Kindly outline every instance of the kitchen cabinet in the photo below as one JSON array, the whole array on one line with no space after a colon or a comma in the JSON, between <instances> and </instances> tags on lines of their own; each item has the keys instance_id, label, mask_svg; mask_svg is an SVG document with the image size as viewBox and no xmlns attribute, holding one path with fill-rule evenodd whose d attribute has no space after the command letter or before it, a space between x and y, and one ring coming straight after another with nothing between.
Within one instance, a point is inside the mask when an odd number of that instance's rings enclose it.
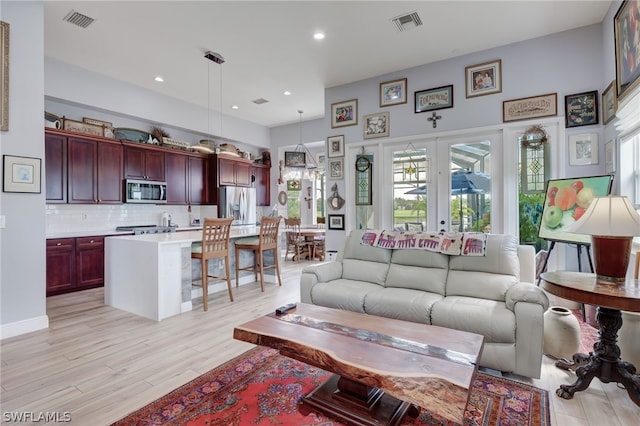
<instances>
[{"instance_id":1,"label":"kitchen cabinet","mask_svg":"<svg viewBox=\"0 0 640 426\"><path fill-rule=\"evenodd\" d=\"M81 137L69 136L67 140L68 164L68 203L109 203L113 204L122 202L122 183L121 178L123 171L123 154L122 147L119 141L102 141Z\"/></svg>"},{"instance_id":2,"label":"kitchen cabinet","mask_svg":"<svg viewBox=\"0 0 640 426\"><path fill-rule=\"evenodd\" d=\"M85 237L54 239L47 240L46 249L46 286L47 296L97 287L104 285L104 237L100 236Z\"/></svg>"},{"instance_id":3,"label":"kitchen cabinet","mask_svg":"<svg viewBox=\"0 0 640 426\"><path fill-rule=\"evenodd\" d=\"M124 153L124 177L131 179L162 181L166 181L165 166L166 155L164 151L153 146L145 146L138 143L137 146L133 146L123 141Z\"/></svg>"},{"instance_id":4,"label":"kitchen cabinet","mask_svg":"<svg viewBox=\"0 0 640 426\"><path fill-rule=\"evenodd\" d=\"M207 160L206 156L193 154L166 153L167 201L168 204L206 204L210 201L207 196Z\"/></svg>"},{"instance_id":5,"label":"kitchen cabinet","mask_svg":"<svg viewBox=\"0 0 640 426\"><path fill-rule=\"evenodd\" d=\"M64 239L53 239L47 240L46 247L46 291L48 296L65 292L72 291L75 287L76 278L75 245L75 238L66 238Z\"/></svg>"},{"instance_id":6,"label":"kitchen cabinet","mask_svg":"<svg viewBox=\"0 0 640 426\"><path fill-rule=\"evenodd\" d=\"M270 167L262 164L254 164L252 167L252 177L254 181L253 184L256 189L257 206L270 206Z\"/></svg>"},{"instance_id":7,"label":"kitchen cabinet","mask_svg":"<svg viewBox=\"0 0 640 426\"><path fill-rule=\"evenodd\" d=\"M46 203L67 203L67 139L64 135L45 133L45 157L44 161L45 165Z\"/></svg>"},{"instance_id":8,"label":"kitchen cabinet","mask_svg":"<svg viewBox=\"0 0 640 426\"><path fill-rule=\"evenodd\" d=\"M247 160L231 158L224 158L224 156L214 155L216 170L217 186L243 186L247 187L251 186L251 161Z\"/></svg>"}]
</instances>

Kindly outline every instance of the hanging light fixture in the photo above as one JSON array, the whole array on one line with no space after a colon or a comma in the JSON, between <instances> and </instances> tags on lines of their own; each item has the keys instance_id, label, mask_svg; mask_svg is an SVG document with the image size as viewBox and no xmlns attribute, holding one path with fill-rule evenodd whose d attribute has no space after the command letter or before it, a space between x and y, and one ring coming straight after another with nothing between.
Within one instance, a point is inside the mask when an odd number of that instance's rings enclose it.
<instances>
[{"instance_id":1,"label":"hanging light fixture","mask_svg":"<svg viewBox=\"0 0 640 426\"><path fill-rule=\"evenodd\" d=\"M288 176L297 175L301 175L300 178L304 178L311 179L315 170L318 169L318 165L315 159L303 142L302 137L302 118L303 110L298 110L299 116L299 123L298 127L299 139L298 143L293 151L285 152L285 163L288 156L289 156L298 160L304 159L303 163L295 165L290 164L287 173Z\"/></svg>"}]
</instances>

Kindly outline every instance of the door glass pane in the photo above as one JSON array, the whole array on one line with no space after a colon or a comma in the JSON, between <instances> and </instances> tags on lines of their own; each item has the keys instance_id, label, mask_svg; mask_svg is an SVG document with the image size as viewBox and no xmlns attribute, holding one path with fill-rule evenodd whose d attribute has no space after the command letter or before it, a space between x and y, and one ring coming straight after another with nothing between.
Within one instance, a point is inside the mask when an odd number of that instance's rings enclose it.
<instances>
[{"instance_id":1,"label":"door glass pane","mask_svg":"<svg viewBox=\"0 0 640 426\"><path fill-rule=\"evenodd\" d=\"M491 164L490 141L484 141L451 145L450 151L451 185L450 203L451 218L450 216L451 231L468 232L491 232Z\"/></svg>"},{"instance_id":2,"label":"door glass pane","mask_svg":"<svg viewBox=\"0 0 640 426\"><path fill-rule=\"evenodd\" d=\"M535 246L536 252L547 248L547 241L539 238L538 233L539 226L542 215L546 183L549 177L549 146L546 133L542 128L538 133L529 131L537 129L535 125L522 136L518 138L518 145L520 150L519 177L519 243Z\"/></svg>"},{"instance_id":3,"label":"door glass pane","mask_svg":"<svg viewBox=\"0 0 640 426\"><path fill-rule=\"evenodd\" d=\"M394 151L393 156L393 226L395 230L418 229L426 230L427 216L427 199L429 168L430 162L426 154L426 149L414 149L409 151Z\"/></svg>"}]
</instances>

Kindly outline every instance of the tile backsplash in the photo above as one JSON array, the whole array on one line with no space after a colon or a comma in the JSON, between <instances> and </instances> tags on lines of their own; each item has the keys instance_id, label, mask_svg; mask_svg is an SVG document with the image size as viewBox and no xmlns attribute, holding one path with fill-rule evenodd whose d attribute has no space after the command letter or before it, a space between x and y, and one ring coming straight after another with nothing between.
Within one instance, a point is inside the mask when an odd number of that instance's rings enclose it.
<instances>
[{"instance_id":1,"label":"tile backsplash","mask_svg":"<svg viewBox=\"0 0 640 426\"><path fill-rule=\"evenodd\" d=\"M116 226L147 225L161 225L161 216L164 211L172 216L172 223L181 227L186 227L190 225L193 219L201 219L205 217L217 217L217 205L192 205L190 214L186 205L160 205L138 204L123 204L113 205L101 204L97 205L83 204L47 204L46 209L46 234L51 234L71 232L115 230ZM257 212L258 219L262 214L268 215L272 212L270 207L258 207Z\"/></svg>"},{"instance_id":2,"label":"tile backsplash","mask_svg":"<svg viewBox=\"0 0 640 426\"><path fill-rule=\"evenodd\" d=\"M204 206L191 206L191 213L188 212L188 206L182 205L177 206L173 205L121 204L117 205L59 204L47 204L46 209L46 227L47 233L57 233L114 229L118 226L133 225L161 225L161 216L164 211L172 216L172 223L181 227L189 226L193 219L207 217L217 217L217 206L210 205Z\"/></svg>"}]
</instances>

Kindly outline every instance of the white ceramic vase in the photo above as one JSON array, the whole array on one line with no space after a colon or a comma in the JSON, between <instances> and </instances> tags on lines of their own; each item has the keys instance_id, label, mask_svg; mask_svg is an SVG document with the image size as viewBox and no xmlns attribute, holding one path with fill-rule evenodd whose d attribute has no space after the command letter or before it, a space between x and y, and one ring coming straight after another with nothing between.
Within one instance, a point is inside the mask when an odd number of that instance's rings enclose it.
<instances>
[{"instance_id":1,"label":"white ceramic vase","mask_svg":"<svg viewBox=\"0 0 640 426\"><path fill-rule=\"evenodd\" d=\"M578 320L569 309L561 306L550 306L544 315L544 329L543 352L547 355L557 359L565 358L571 360L573 355L580 351L580 328Z\"/></svg>"},{"instance_id":2,"label":"white ceramic vase","mask_svg":"<svg viewBox=\"0 0 640 426\"><path fill-rule=\"evenodd\" d=\"M640 370L640 313L634 313L623 311L621 313L623 322L622 326L618 333L618 345L621 351L621 358L625 361L632 363L639 372Z\"/></svg>"}]
</instances>

